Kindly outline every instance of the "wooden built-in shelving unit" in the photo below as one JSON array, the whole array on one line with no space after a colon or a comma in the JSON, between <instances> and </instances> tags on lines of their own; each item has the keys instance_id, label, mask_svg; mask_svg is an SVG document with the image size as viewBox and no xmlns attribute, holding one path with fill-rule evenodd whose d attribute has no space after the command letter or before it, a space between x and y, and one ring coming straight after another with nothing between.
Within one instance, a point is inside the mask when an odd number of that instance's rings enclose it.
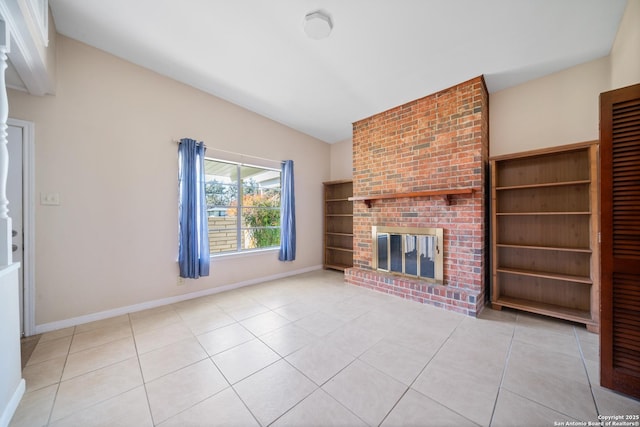
<instances>
[{"instance_id":1,"label":"wooden built-in shelving unit","mask_svg":"<svg viewBox=\"0 0 640 427\"><path fill-rule=\"evenodd\" d=\"M327 269L343 270L353 266L353 202L349 200L353 193L353 186L352 181L348 180L325 182L324 185L324 268Z\"/></svg>"},{"instance_id":2,"label":"wooden built-in shelving unit","mask_svg":"<svg viewBox=\"0 0 640 427\"><path fill-rule=\"evenodd\" d=\"M508 307L583 323L591 330L597 331L599 322L599 258L597 236L598 225L597 168L598 144L590 142L512 155L496 157L491 160L492 172L492 306L497 309Z\"/></svg>"}]
</instances>

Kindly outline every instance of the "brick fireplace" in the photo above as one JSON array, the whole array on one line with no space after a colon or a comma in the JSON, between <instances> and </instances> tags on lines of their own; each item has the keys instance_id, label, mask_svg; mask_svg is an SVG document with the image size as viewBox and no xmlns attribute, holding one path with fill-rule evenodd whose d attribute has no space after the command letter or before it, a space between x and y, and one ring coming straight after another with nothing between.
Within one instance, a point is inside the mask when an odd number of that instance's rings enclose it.
<instances>
[{"instance_id":1,"label":"brick fireplace","mask_svg":"<svg viewBox=\"0 0 640 427\"><path fill-rule=\"evenodd\" d=\"M488 157L488 95L483 77L478 77L455 86L359 121L353 124L354 243L354 267L344 271L346 282L473 316L484 306L486 258L488 240L485 222L485 186ZM443 228L444 278L441 284L374 269L372 231L373 226L380 227Z\"/></svg>"}]
</instances>

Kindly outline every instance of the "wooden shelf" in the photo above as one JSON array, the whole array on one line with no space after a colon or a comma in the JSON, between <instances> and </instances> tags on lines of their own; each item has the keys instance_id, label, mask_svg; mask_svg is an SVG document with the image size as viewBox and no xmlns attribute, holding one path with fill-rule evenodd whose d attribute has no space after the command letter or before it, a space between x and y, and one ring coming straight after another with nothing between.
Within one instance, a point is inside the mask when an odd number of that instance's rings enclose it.
<instances>
[{"instance_id":1,"label":"wooden shelf","mask_svg":"<svg viewBox=\"0 0 640 427\"><path fill-rule=\"evenodd\" d=\"M376 195L350 197L349 201L363 201L369 209L372 205L372 202L376 200L404 198L412 198L442 196L446 204L450 205L450 198L452 195L471 194L476 190L473 188L451 188L453 189L435 190L418 192L402 193L393 193Z\"/></svg>"},{"instance_id":2,"label":"wooden shelf","mask_svg":"<svg viewBox=\"0 0 640 427\"><path fill-rule=\"evenodd\" d=\"M532 216L555 215L591 215L591 212L568 212L562 211L564 212L499 212L495 215L502 216Z\"/></svg>"},{"instance_id":3,"label":"wooden shelf","mask_svg":"<svg viewBox=\"0 0 640 427\"><path fill-rule=\"evenodd\" d=\"M597 323L592 319L590 311L574 309L552 304L548 304L535 301L517 298L506 297L502 297L492 302L492 307L499 310L503 307L507 307L516 309L554 317L579 323L590 325L594 325Z\"/></svg>"},{"instance_id":4,"label":"wooden shelf","mask_svg":"<svg viewBox=\"0 0 640 427\"><path fill-rule=\"evenodd\" d=\"M343 236L348 237L353 237L353 233L349 233L331 232L328 231L324 233L327 235Z\"/></svg>"},{"instance_id":5,"label":"wooden shelf","mask_svg":"<svg viewBox=\"0 0 640 427\"><path fill-rule=\"evenodd\" d=\"M599 267L597 178L598 174L598 150L597 141L491 158L492 206L492 276L491 297L492 305L498 309L503 306L587 324L591 328L596 330L599 322Z\"/></svg>"},{"instance_id":6,"label":"wooden shelf","mask_svg":"<svg viewBox=\"0 0 640 427\"><path fill-rule=\"evenodd\" d=\"M496 268L496 272L542 278L571 282L587 284L592 284L592 280L588 277L545 272L529 270L506 268L501 268Z\"/></svg>"},{"instance_id":7,"label":"wooden shelf","mask_svg":"<svg viewBox=\"0 0 640 427\"><path fill-rule=\"evenodd\" d=\"M353 249L345 248L343 247L327 246L326 249L338 251L341 251L353 253Z\"/></svg>"},{"instance_id":8,"label":"wooden shelf","mask_svg":"<svg viewBox=\"0 0 640 427\"><path fill-rule=\"evenodd\" d=\"M540 250L547 251L558 251L571 252L586 253L590 253L593 251L588 248L580 248L558 247L535 246L527 245L507 244L497 243L496 246L500 248L526 249Z\"/></svg>"},{"instance_id":9,"label":"wooden shelf","mask_svg":"<svg viewBox=\"0 0 640 427\"><path fill-rule=\"evenodd\" d=\"M324 260L323 264L325 269L333 269L342 271L353 266L353 203L350 199L353 194L353 186L352 181L348 180L324 182L324 240L323 244Z\"/></svg>"},{"instance_id":10,"label":"wooden shelf","mask_svg":"<svg viewBox=\"0 0 640 427\"><path fill-rule=\"evenodd\" d=\"M353 265L341 264L335 264L331 263L333 264L325 264L324 267L326 269L331 269L343 271L347 268L351 268L352 266Z\"/></svg>"},{"instance_id":11,"label":"wooden shelf","mask_svg":"<svg viewBox=\"0 0 640 427\"><path fill-rule=\"evenodd\" d=\"M521 189L530 189L552 187L566 186L579 185L587 185L591 183L591 180L579 180L575 181L569 181L557 182L534 184L530 184L509 186L505 186L495 187L496 191L512 190Z\"/></svg>"}]
</instances>

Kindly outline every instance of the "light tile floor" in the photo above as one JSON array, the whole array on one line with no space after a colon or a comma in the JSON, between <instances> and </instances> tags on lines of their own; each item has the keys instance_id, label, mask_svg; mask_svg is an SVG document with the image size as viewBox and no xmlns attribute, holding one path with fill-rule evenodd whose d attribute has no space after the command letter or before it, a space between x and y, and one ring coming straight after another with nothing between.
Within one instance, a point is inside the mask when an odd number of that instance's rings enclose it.
<instances>
[{"instance_id":1,"label":"light tile floor","mask_svg":"<svg viewBox=\"0 0 640 427\"><path fill-rule=\"evenodd\" d=\"M344 284L342 273L318 271L44 334L22 372L28 388L10 426L250 426L552 426L571 421L597 421L598 415L640 414L640 402L598 387L598 337L578 325L511 311L484 310L479 320Z\"/></svg>"}]
</instances>

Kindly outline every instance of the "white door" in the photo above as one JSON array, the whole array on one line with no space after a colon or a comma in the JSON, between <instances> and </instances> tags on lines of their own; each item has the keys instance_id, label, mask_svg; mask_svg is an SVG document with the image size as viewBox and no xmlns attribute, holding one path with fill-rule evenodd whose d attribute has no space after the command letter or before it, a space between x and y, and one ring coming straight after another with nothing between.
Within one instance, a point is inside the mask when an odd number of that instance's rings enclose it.
<instances>
[{"instance_id":1,"label":"white door","mask_svg":"<svg viewBox=\"0 0 640 427\"><path fill-rule=\"evenodd\" d=\"M8 125L8 139L9 169L7 181L7 188L6 192L9 203L8 207L10 216L12 221L12 231L13 237L12 241L13 257L13 261L22 263L19 274L20 319L21 335L25 334L24 323L24 282L23 273L24 269L23 258L23 165L23 127Z\"/></svg>"}]
</instances>

